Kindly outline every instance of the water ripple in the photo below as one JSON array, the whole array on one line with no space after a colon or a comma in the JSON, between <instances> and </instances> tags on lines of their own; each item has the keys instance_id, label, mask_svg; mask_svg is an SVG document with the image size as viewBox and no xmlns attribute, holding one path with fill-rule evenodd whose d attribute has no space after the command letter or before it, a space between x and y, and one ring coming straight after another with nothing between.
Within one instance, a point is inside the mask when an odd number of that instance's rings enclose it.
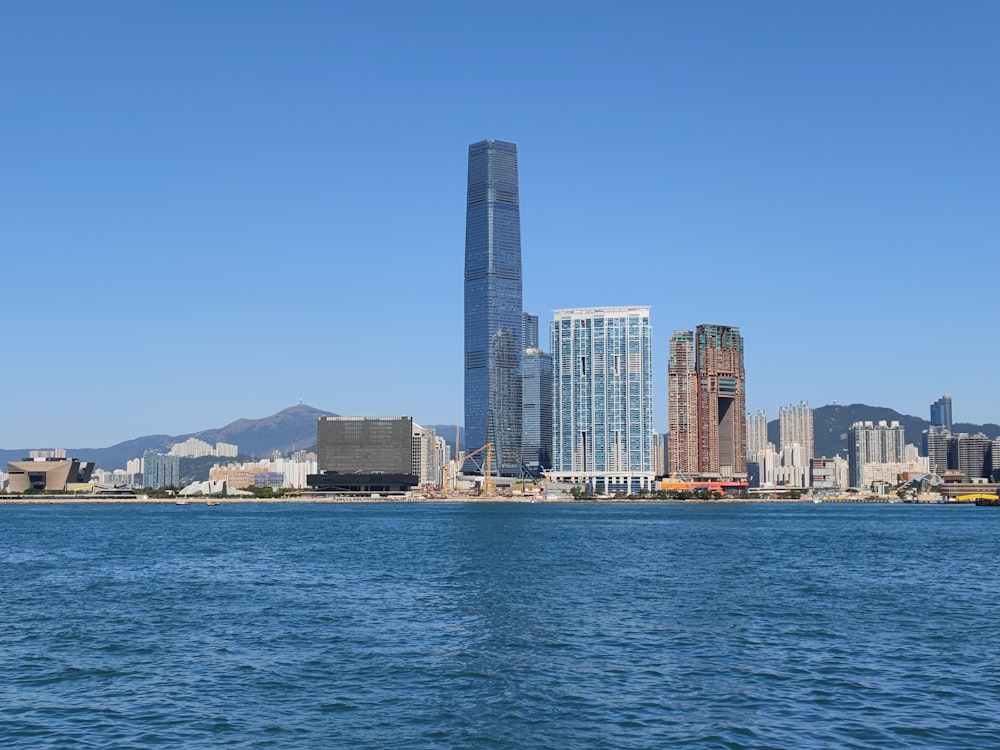
<instances>
[{"instance_id":1,"label":"water ripple","mask_svg":"<svg viewBox=\"0 0 1000 750\"><path fill-rule=\"evenodd\" d=\"M595 505L379 505L328 506L114 507L4 507L5 548L0 552L0 733L4 747L475 748L963 748L997 746L1000 664L992 648L997 587L991 563L1000 516L988 509L879 506Z\"/></svg>"}]
</instances>

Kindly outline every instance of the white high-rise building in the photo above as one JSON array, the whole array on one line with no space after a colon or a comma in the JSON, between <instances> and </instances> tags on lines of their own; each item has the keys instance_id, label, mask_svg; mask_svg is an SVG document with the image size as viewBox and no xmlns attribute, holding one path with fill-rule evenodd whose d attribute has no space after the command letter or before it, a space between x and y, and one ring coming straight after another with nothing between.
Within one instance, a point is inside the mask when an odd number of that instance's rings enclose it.
<instances>
[{"instance_id":1,"label":"white high-rise building","mask_svg":"<svg viewBox=\"0 0 1000 750\"><path fill-rule=\"evenodd\" d=\"M780 447L783 451L785 446L793 443L801 446L805 454L804 458L807 462L814 457L814 438L813 411L805 400L797 405L782 406L779 410L779 427L780 435L779 439Z\"/></svg>"},{"instance_id":2,"label":"white high-rise building","mask_svg":"<svg viewBox=\"0 0 1000 750\"><path fill-rule=\"evenodd\" d=\"M655 475L654 462L652 337L648 307L597 307L556 310L549 334L553 361L553 478L557 481L584 483L598 493L633 492L652 489Z\"/></svg>"},{"instance_id":3,"label":"white high-rise building","mask_svg":"<svg viewBox=\"0 0 1000 750\"><path fill-rule=\"evenodd\" d=\"M186 440L172 445L170 449L170 455L189 458L197 458L209 456L226 457L236 457L238 453L238 446L221 442L217 442L214 447L208 443L195 437L191 437Z\"/></svg>"},{"instance_id":4,"label":"white high-rise building","mask_svg":"<svg viewBox=\"0 0 1000 750\"><path fill-rule=\"evenodd\" d=\"M851 425L848 434L848 450L850 487L869 488L875 482L896 483L900 474L914 472L927 473L927 458L918 456L916 448L905 443L904 429L898 421L889 422L882 420L876 423L872 421L859 421Z\"/></svg>"},{"instance_id":5,"label":"white high-rise building","mask_svg":"<svg viewBox=\"0 0 1000 750\"><path fill-rule=\"evenodd\" d=\"M238 446L234 444L230 444L222 442L217 442L214 451L214 455L220 457L236 457L238 454Z\"/></svg>"},{"instance_id":6,"label":"white high-rise building","mask_svg":"<svg viewBox=\"0 0 1000 750\"><path fill-rule=\"evenodd\" d=\"M441 488L443 481L443 469L445 465L445 440L437 435L433 428L426 428L414 422L412 428L412 461L413 473L419 477L419 485L435 488Z\"/></svg>"},{"instance_id":7,"label":"white high-rise building","mask_svg":"<svg viewBox=\"0 0 1000 750\"><path fill-rule=\"evenodd\" d=\"M758 410L754 414L747 413L747 450L749 455L765 449L768 443L767 436L767 418L764 410Z\"/></svg>"}]
</instances>

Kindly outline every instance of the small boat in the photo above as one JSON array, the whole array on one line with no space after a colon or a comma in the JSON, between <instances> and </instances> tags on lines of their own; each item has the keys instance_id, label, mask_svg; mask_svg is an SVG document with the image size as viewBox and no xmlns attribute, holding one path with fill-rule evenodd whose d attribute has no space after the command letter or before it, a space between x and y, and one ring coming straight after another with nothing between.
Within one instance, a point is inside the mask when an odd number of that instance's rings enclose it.
<instances>
[{"instance_id":1,"label":"small boat","mask_svg":"<svg viewBox=\"0 0 1000 750\"><path fill-rule=\"evenodd\" d=\"M215 506L219 504L217 501L211 500L207 500L205 504L207 506Z\"/></svg>"},{"instance_id":2,"label":"small boat","mask_svg":"<svg viewBox=\"0 0 1000 750\"><path fill-rule=\"evenodd\" d=\"M189 501L185 499L177 499L174 504L178 506L184 506L189 505Z\"/></svg>"}]
</instances>

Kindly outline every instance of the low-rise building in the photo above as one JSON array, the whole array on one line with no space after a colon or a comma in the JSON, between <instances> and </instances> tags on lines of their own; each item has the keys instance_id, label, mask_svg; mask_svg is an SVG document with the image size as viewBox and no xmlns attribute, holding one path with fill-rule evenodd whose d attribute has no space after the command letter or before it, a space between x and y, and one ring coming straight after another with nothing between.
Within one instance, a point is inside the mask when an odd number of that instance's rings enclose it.
<instances>
[{"instance_id":1,"label":"low-rise building","mask_svg":"<svg viewBox=\"0 0 1000 750\"><path fill-rule=\"evenodd\" d=\"M8 462L9 490L18 494L29 490L62 492L71 489L76 485L89 483L94 467L93 462L82 462L77 459L53 458L38 458Z\"/></svg>"}]
</instances>

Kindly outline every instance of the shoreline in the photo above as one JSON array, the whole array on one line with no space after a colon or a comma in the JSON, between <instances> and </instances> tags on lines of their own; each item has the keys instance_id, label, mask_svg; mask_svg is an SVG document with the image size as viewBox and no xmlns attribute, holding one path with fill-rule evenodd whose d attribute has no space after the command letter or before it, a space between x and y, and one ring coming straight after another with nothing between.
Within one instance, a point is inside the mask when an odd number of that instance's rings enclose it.
<instances>
[{"instance_id":1,"label":"shoreline","mask_svg":"<svg viewBox=\"0 0 1000 750\"><path fill-rule=\"evenodd\" d=\"M0 505L154 505L201 506L272 504L386 504L419 503L423 504L444 503L586 504L627 505L662 504L785 504L808 505L818 504L845 505L869 504L888 505L900 504L927 505L938 504L955 505L964 503L903 503L897 499L879 498L861 498L854 500L829 499L816 503L813 499L753 498L690 499L627 499L605 498L577 499L570 497L549 498L531 497L478 497L452 496L431 498L398 496L388 497L361 497L330 495L275 498L239 497L156 498L91 496L33 495L24 497L0 496Z\"/></svg>"}]
</instances>

